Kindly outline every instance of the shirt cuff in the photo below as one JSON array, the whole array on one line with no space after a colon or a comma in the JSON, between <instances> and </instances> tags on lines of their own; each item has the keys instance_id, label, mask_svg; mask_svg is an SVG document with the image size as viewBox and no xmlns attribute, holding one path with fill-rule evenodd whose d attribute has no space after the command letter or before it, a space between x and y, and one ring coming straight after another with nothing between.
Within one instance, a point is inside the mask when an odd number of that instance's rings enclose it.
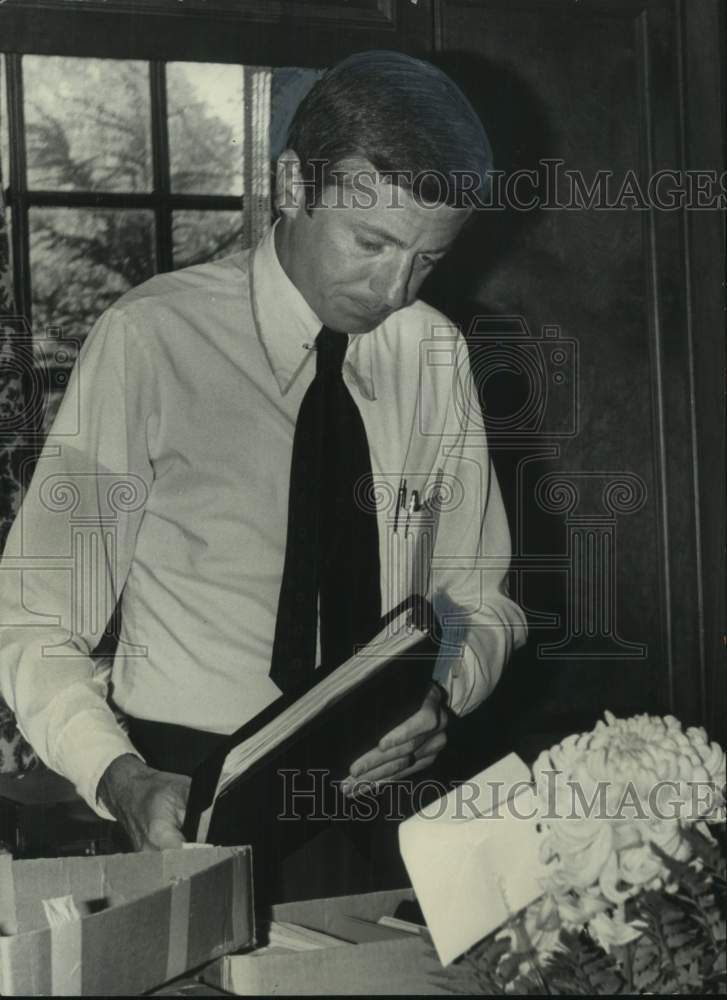
<instances>
[{"instance_id":1,"label":"shirt cuff","mask_svg":"<svg viewBox=\"0 0 727 1000\"><path fill-rule=\"evenodd\" d=\"M472 648L465 643L461 643L456 651L438 659L433 678L443 686L448 695L448 706L455 715L462 716L477 707L490 694L490 686L487 679L483 674L478 657Z\"/></svg>"},{"instance_id":2,"label":"shirt cuff","mask_svg":"<svg viewBox=\"0 0 727 1000\"><path fill-rule=\"evenodd\" d=\"M109 721L109 711L105 706L97 711L79 713L66 724L57 742L51 766L74 782L77 791L98 816L108 820L116 820L97 798L99 783L109 765L120 756L130 754L144 760L112 717Z\"/></svg>"}]
</instances>

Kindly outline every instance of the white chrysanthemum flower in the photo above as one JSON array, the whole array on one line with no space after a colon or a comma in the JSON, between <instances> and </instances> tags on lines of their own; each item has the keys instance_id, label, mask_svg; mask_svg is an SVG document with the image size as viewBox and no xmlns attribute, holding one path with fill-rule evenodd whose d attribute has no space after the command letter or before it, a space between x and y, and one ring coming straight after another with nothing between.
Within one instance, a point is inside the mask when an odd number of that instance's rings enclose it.
<instances>
[{"instance_id":1,"label":"white chrysanthemum flower","mask_svg":"<svg viewBox=\"0 0 727 1000\"><path fill-rule=\"evenodd\" d=\"M668 887L669 871L652 845L677 860L689 860L692 851L686 834L690 825L724 819L723 790L727 781L727 758L719 743L709 741L704 729L692 727L684 731L677 718L642 715L620 720L607 711L591 733L572 735L539 756L533 767L542 831L541 857L550 867L545 891L555 899L563 925L589 924L604 947L638 937L638 928L623 924L623 906L627 900L643 890Z\"/></svg>"}]
</instances>

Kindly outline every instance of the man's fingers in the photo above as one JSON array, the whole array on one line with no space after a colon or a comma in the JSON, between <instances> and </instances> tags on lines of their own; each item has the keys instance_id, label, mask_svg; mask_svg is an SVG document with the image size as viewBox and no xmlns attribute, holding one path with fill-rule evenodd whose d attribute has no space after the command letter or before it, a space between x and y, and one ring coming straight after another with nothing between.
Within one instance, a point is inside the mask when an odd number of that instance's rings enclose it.
<instances>
[{"instance_id":1,"label":"man's fingers","mask_svg":"<svg viewBox=\"0 0 727 1000\"><path fill-rule=\"evenodd\" d=\"M443 712L445 722L418 728L416 735L412 735L406 739L393 742L394 731L382 740L377 747L357 759L350 767L350 774L354 777L360 777L366 772L387 764L407 757L413 753L418 755L432 741L442 737L438 745L442 748L446 743L446 716Z\"/></svg>"},{"instance_id":2,"label":"man's fingers","mask_svg":"<svg viewBox=\"0 0 727 1000\"><path fill-rule=\"evenodd\" d=\"M415 752L417 744L413 740L395 746L384 752L377 748L367 753L352 764L350 768L350 775L356 779L368 773L385 765L391 764L407 758L410 754Z\"/></svg>"},{"instance_id":3,"label":"man's fingers","mask_svg":"<svg viewBox=\"0 0 727 1000\"><path fill-rule=\"evenodd\" d=\"M154 849L163 850L178 848L184 844L184 839L179 828L170 822L156 821L150 825L149 832L149 846Z\"/></svg>"},{"instance_id":4,"label":"man's fingers","mask_svg":"<svg viewBox=\"0 0 727 1000\"><path fill-rule=\"evenodd\" d=\"M132 847L134 851L139 851L152 849L152 845L148 842L145 831L140 827L134 825L121 823L123 826L131 842Z\"/></svg>"},{"instance_id":5,"label":"man's fingers","mask_svg":"<svg viewBox=\"0 0 727 1000\"><path fill-rule=\"evenodd\" d=\"M416 753L417 749L430 738L430 734L429 733L395 744L383 750L378 747L368 752L351 765L350 772L353 777L359 777L367 772L380 767L385 764L393 763L405 759L411 754Z\"/></svg>"},{"instance_id":6,"label":"man's fingers","mask_svg":"<svg viewBox=\"0 0 727 1000\"><path fill-rule=\"evenodd\" d=\"M437 758L437 751L422 757L414 757L412 762L412 755L399 761L395 771L393 764L389 765L355 779L350 778L341 783L341 792L348 797L355 797L371 790L378 793L382 784L412 775L431 766Z\"/></svg>"},{"instance_id":7,"label":"man's fingers","mask_svg":"<svg viewBox=\"0 0 727 1000\"><path fill-rule=\"evenodd\" d=\"M417 772L430 765L447 744L447 732L439 731L429 739L422 741L415 750L408 755L405 768L396 777L403 777Z\"/></svg>"},{"instance_id":8,"label":"man's fingers","mask_svg":"<svg viewBox=\"0 0 727 1000\"><path fill-rule=\"evenodd\" d=\"M183 846L184 840L181 830L184 821L186 796L187 788L171 786L166 796L162 797L157 801L155 811L150 819L147 838L150 845L155 848L161 850L177 848Z\"/></svg>"},{"instance_id":9,"label":"man's fingers","mask_svg":"<svg viewBox=\"0 0 727 1000\"><path fill-rule=\"evenodd\" d=\"M191 781L189 777L154 770L134 755L128 754L117 758L107 769L100 784L103 801L127 832L135 850L162 850L180 847L184 842L181 830L183 825Z\"/></svg>"},{"instance_id":10,"label":"man's fingers","mask_svg":"<svg viewBox=\"0 0 727 1000\"><path fill-rule=\"evenodd\" d=\"M376 763L367 769L354 774L353 770L341 785L342 794L355 794L356 788L363 789L384 781L401 778L418 772L431 765L447 743L447 732L441 731L428 739L421 741L415 749L391 759Z\"/></svg>"},{"instance_id":11,"label":"man's fingers","mask_svg":"<svg viewBox=\"0 0 727 1000\"><path fill-rule=\"evenodd\" d=\"M403 724L390 732L379 741L377 747L380 751L384 752L410 745L415 746L417 742L437 731L439 727L439 718L428 709L422 709Z\"/></svg>"},{"instance_id":12,"label":"man's fingers","mask_svg":"<svg viewBox=\"0 0 727 1000\"><path fill-rule=\"evenodd\" d=\"M420 744L415 753L416 758L420 759L431 754L436 755L442 751L445 747L448 739L446 731L440 730L431 737Z\"/></svg>"},{"instance_id":13,"label":"man's fingers","mask_svg":"<svg viewBox=\"0 0 727 1000\"><path fill-rule=\"evenodd\" d=\"M175 776L176 780L171 789L174 795L174 799L173 806L177 825L180 829L183 826L186 814L186 807L191 785L191 778L184 776Z\"/></svg>"},{"instance_id":14,"label":"man's fingers","mask_svg":"<svg viewBox=\"0 0 727 1000\"><path fill-rule=\"evenodd\" d=\"M351 764L349 775L341 787L345 795L355 781L372 781L385 780L411 773L422 768L416 761L435 755L446 743L446 726L449 718L443 704L443 692L434 682L428 690L422 707L408 719L385 735L373 749L360 757Z\"/></svg>"},{"instance_id":15,"label":"man's fingers","mask_svg":"<svg viewBox=\"0 0 727 1000\"><path fill-rule=\"evenodd\" d=\"M421 708L413 715L387 734L379 741L378 749L386 751L400 745L434 733L446 727L447 721L447 715L442 709L442 695L438 686L432 685L428 692Z\"/></svg>"},{"instance_id":16,"label":"man's fingers","mask_svg":"<svg viewBox=\"0 0 727 1000\"><path fill-rule=\"evenodd\" d=\"M407 754L389 761L356 774L352 773L349 777L342 785L346 787L350 785L354 786L359 783L363 784L367 784L395 776L411 766L411 762L413 755Z\"/></svg>"},{"instance_id":17,"label":"man's fingers","mask_svg":"<svg viewBox=\"0 0 727 1000\"><path fill-rule=\"evenodd\" d=\"M416 758L415 762L398 777L405 777L423 770L433 764L436 759L437 754L436 752L425 756Z\"/></svg>"}]
</instances>

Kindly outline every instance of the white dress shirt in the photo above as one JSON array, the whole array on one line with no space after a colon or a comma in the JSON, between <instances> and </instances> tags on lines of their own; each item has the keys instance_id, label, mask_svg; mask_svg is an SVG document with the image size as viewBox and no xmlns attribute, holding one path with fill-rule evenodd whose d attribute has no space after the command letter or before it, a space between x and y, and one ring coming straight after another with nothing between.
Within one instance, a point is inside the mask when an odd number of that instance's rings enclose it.
<instances>
[{"instance_id":1,"label":"white dress shirt","mask_svg":"<svg viewBox=\"0 0 727 1000\"><path fill-rule=\"evenodd\" d=\"M106 702L107 678L89 657L102 635L117 598L122 593L122 631L111 674L114 700L128 715L228 734L266 707L280 692L268 675L286 544L289 475L297 411L315 372L314 340L322 324L282 270L269 232L254 251L153 278L121 299L99 319L85 343L0 564L0 686L25 736L48 766L68 777L97 812L96 785L112 759L133 749ZM496 477L489 462L481 416L462 338L440 313L419 302L395 313L373 332L350 338L343 373L367 431L374 477L380 542L382 608L386 610L408 595L433 523L429 511L400 511L394 531L397 490L405 478L409 507L414 489L424 502L439 475L441 506L430 572L422 584L442 614L460 609L450 624L451 646L440 656L435 676L447 687L453 711L463 714L478 705L493 688L513 647L526 639L525 618L504 588L511 543Z\"/></svg>"}]
</instances>

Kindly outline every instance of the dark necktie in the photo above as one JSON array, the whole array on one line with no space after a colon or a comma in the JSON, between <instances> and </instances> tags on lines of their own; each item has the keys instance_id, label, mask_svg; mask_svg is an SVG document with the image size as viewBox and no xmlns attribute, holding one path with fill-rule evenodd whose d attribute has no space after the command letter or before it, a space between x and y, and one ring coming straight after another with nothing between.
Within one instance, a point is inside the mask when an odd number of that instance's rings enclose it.
<instances>
[{"instance_id":1,"label":"dark necktie","mask_svg":"<svg viewBox=\"0 0 727 1000\"><path fill-rule=\"evenodd\" d=\"M351 657L355 646L372 638L380 618L380 569L376 515L373 497L371 463L365 429L359 411L343 380L342 367L348 336L323 327L317 338L316 375L303 398L296 423L291 468L286 553L278 609L270 675L283 692L302 689L322 675L315 668L316 631L320 601L321 656L324 674Z\"/></svg>"}]
</instances>

